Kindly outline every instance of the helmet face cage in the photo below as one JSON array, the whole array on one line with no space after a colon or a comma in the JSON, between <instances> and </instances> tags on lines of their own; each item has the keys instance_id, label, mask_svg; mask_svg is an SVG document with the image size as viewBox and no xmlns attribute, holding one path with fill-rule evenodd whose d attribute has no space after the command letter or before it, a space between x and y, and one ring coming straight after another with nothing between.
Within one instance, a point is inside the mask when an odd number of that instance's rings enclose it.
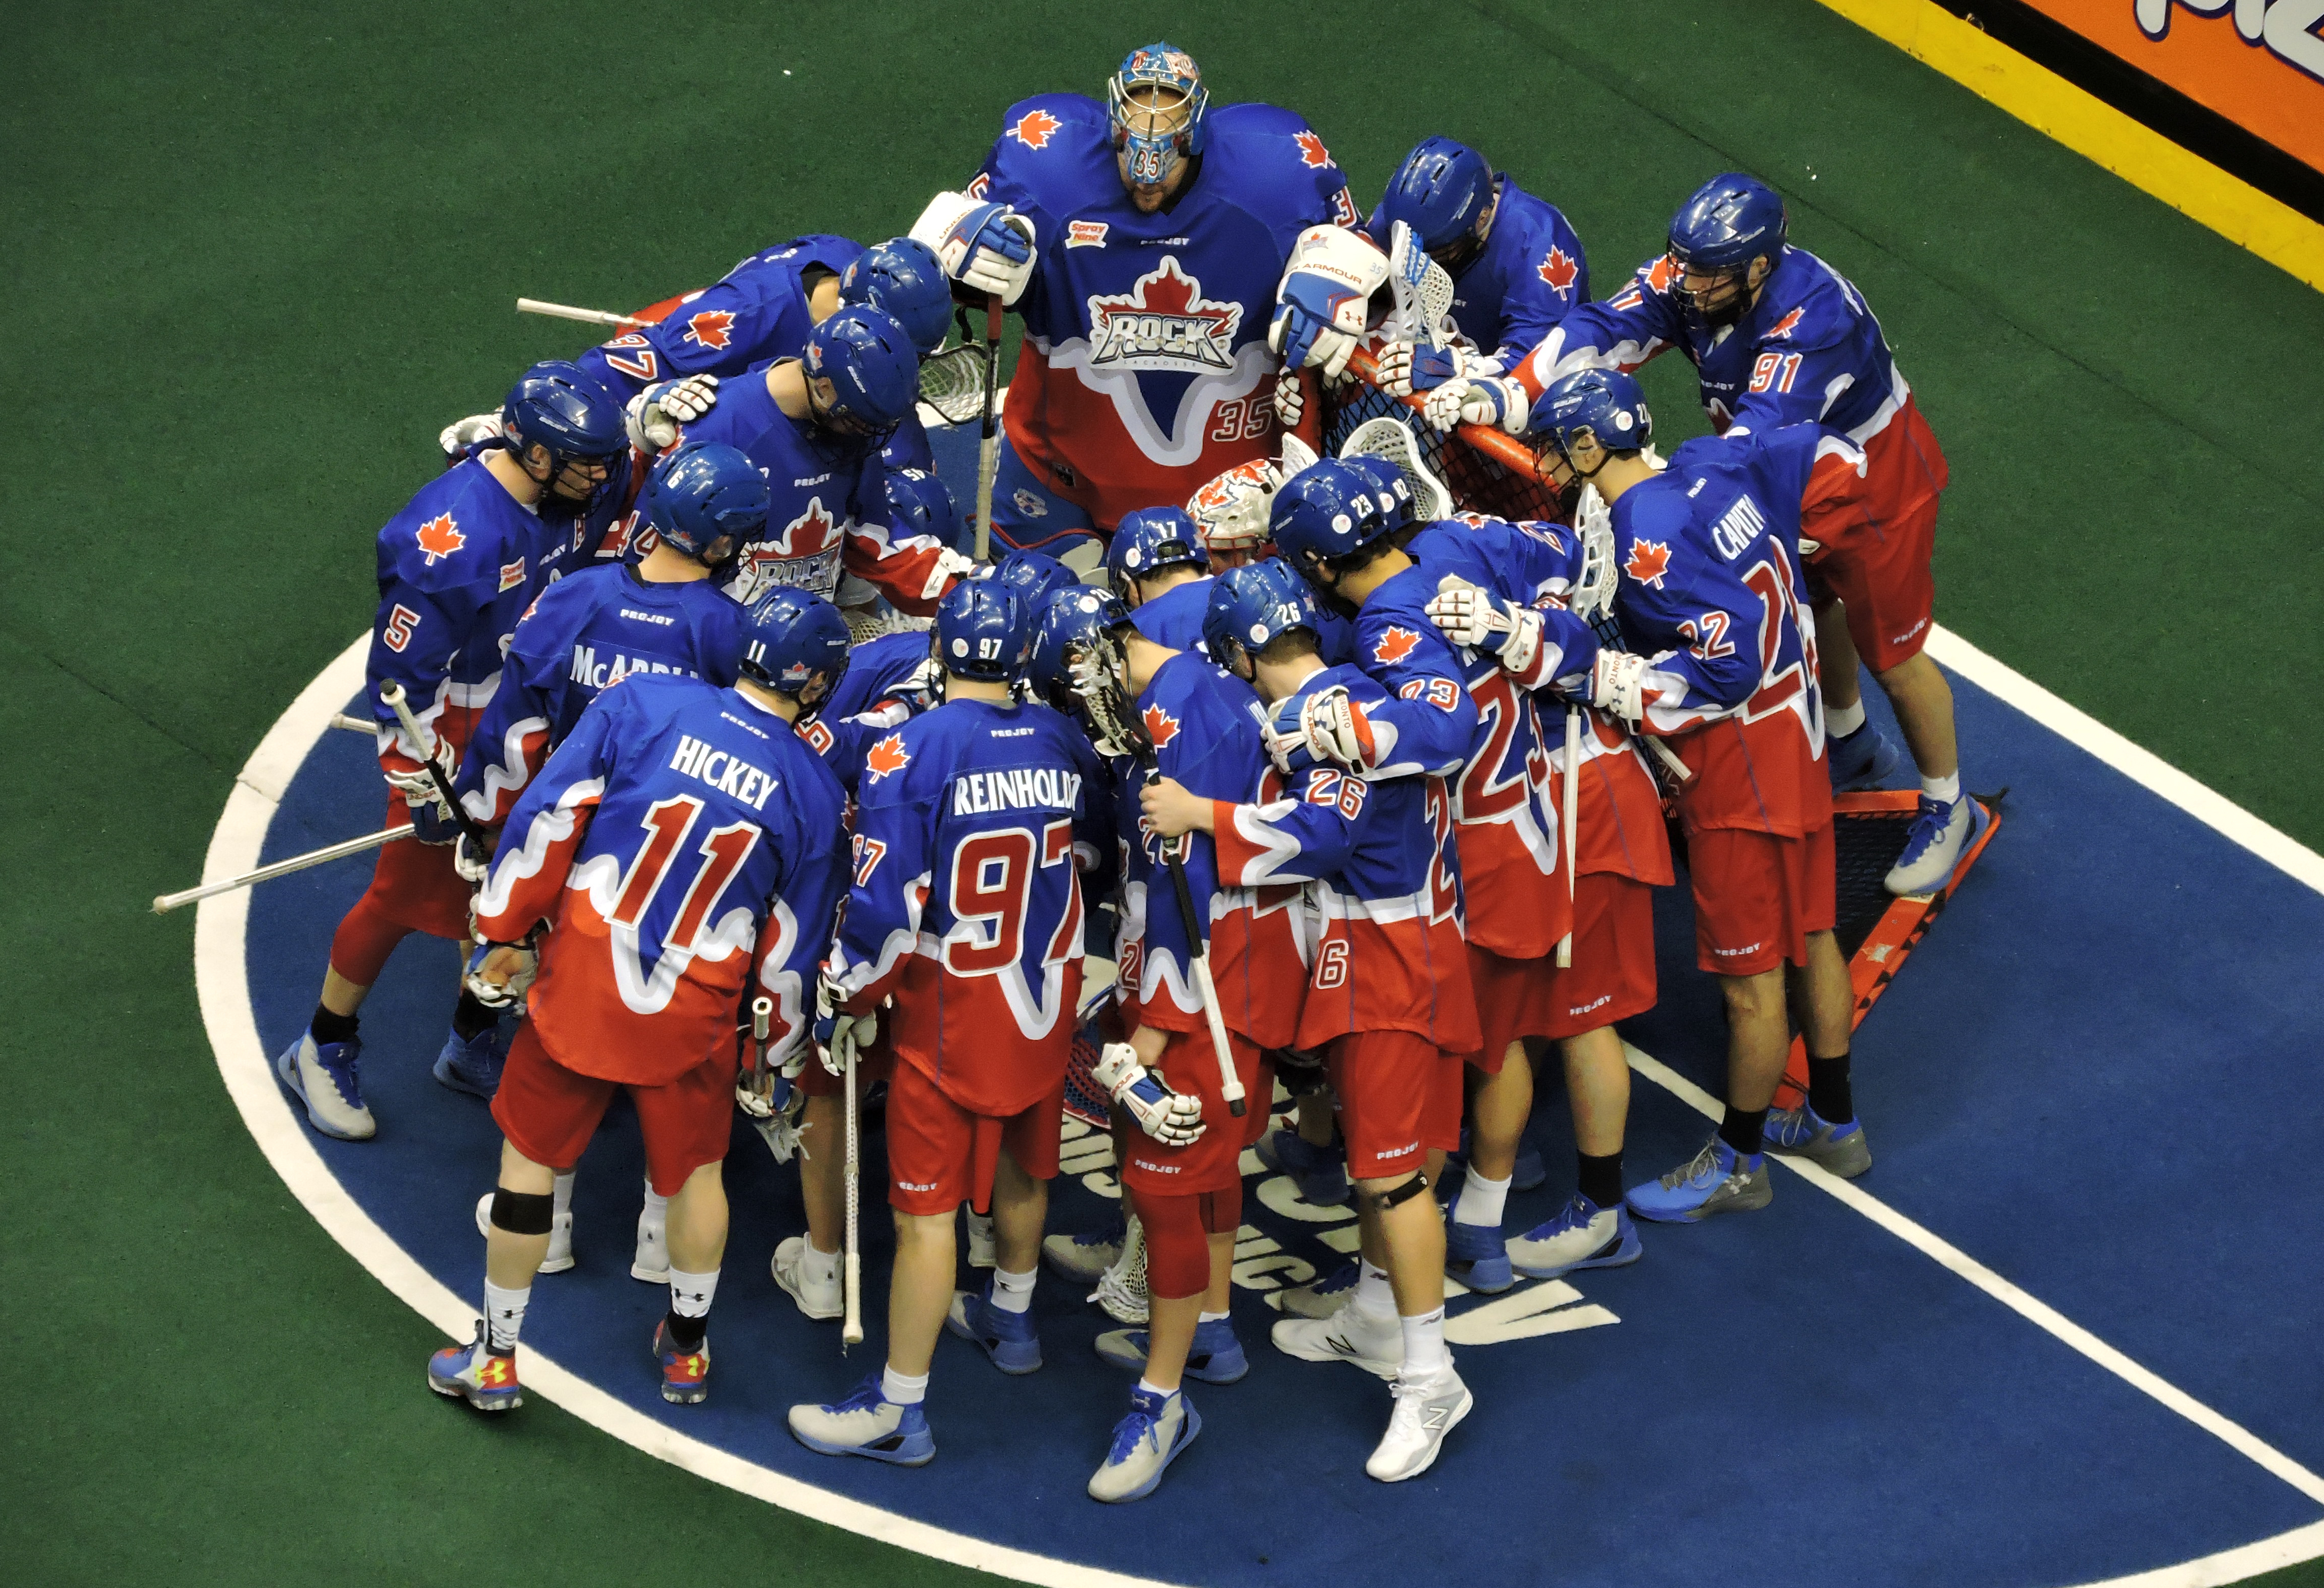
<instances>
[{"instance_id":1,"label":"helmet face cage","mask_svg":"<svg viewBox=\"0 0 2324 1588\"><path fill-rule=\"evenodd\" d=\"M1157 187L1167 181L1181 158L1200 153L1202 121L1207 106L1207 93L1193 58L1164 42L1132 51L1108 83L1108 99L1113 148L1126 158L1127 180L1134 187Z\"/></svg>"}]
</instances>

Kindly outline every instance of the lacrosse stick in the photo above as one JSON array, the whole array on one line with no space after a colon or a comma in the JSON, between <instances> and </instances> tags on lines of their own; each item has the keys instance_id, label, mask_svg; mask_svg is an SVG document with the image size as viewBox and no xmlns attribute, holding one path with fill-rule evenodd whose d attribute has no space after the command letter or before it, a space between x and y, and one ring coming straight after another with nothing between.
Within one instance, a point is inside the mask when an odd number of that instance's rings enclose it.
<instances>
[{"instance_id":1,"label":"lacrosse stick","mask_svg":"<svg viewBox=\"0 0 2324 1588\"><path fill-rule=\"evenodd\" d=\"M152 906L154 914L165 914L186 905L351 855L356 854L412 835L413 825L407 823L364 835L271 863L235 876L208 882L185 891L156 896Z\"/></svg>"},{"instance_id":2,"label":"lacrosse stick","mask_svg":"<svg viewBox=\"0 0 2324 1588\"><path fill-rule=\"evenodd\" d=\"M1001 302L997 293L987 296L983 386L976 501L975 558L980 563L990 559L990 522L998 461L999 439L996 422L996 400L999 351L1001 330Z\"/></svg>"},{"instance_id":3,"label":"lacrosse stick","mask_svg":"<svg viewBox=\"0 0 2324 1588\"><path fill-rule=\"evenodd\" d=\"M861 1309L862 1272L859 1237L859 1184L860 1164L857 1075L857 1055L851 1041L844 1062L844 1304L843 1348L862 1343L864 1337Z\"/></svg>"},{"instance_id":4,"label":"lacrosse stick","mask_svg":"<svg viewBox=\"0 0 2324 1588\"><path fill-rule=\"evenodd\" d=\"M770 1066L769 1052L773 1006L771 998L763 994L754 999L752 1005L752 1024L753 1048L753 1060L750 1075L750 1089L754 1096L762 1095L767 1083Z\"/></svg>"},{"instance_id":5,"label":"lacrosse stick","mask_svg":"<svg viewBox=\"0 0 2324 1588\"><path fill-rule=\"evenodd\" d=\"M1409 426L1395 417L1383 415L1357 425L1342 444L1338 456L1343 459L1360 456L1381 458L1394 465L1406 480L1413 496L1413 522L1428 524L1452 516L1453 503L1450 491L1430 468Z\"/></svg>"},{"instance_id":6,"label":"lacrosse stick","mask_svg":"<svg viewBox=\"0 0 2324 1588\"><path fill-rule=\"evenodd\" d=\"M986 354L982 347L964 339L961 344L934 355L920 364L919 398L950 425L964 425L978 419L982 411Z\"/></svg>"},{"instance_id":7,"label":"lacrosse stick","mask_svg":"<svg viewBox=\"0 0 2324 1588\"><path fill-rule=\"evenodd\" d=\"M380 696L396 716L403 730L420 751L421 759L438 796L459 831L480 854L490 854L493 843L480 825L468 816L456 797L450 780L435 759L438 744L434 734L413 716L401 683L392 680L383 686Z\"/></svg>"},{"instance_id":8,"label":"lacrosse stick","mask_svg":"<svg viewBox=\"0 0 2324 1588\"><path fill-rule=\"evenodd\" d=\"M518 311L588 323L630 328L644 328L653 322L614 313L564 305L521 297L515 301Z\"/></svg>"},{"instance_id":9,"label":"lacrosse stick","mask_svg":"<svg viewBox=\"0 0 2324 1588\"><path fill-rule=\"evenodd\" d=\"M378 725L368 720L357 718L343 713L337 713L331 717L329 726L334 729L360 733L375 736Z\"/></svg>"},{"instance_id":10,"label":"lacrosse stick","mask_svg":"<svg viewBox=\"0 0 2324 1588\"><path fill-rule=\"evenodd\" d=\"M1569 702L1565 716L1565 775L1563 814L1565 864L1568 884L1570 911L1577 898L1578 812L1578 789L1580 778L1581 710L1578 703ZM1559 969L1571 968L1574 931L1570 913L1568 928L1556 948L1555 964Z\"/></svg>"},{"instance_id":11,"label":"lacrosse stick","mask_svg":"<svg viewBox=\"0 0 2324 1588\"><path fill-rule=\"evenodd\" d=\"M1095 666L1085 651L1071 665L1074 691L1104 748L1132 756L1140 769L1143 782L1150 786L1161 779L1154 747L1134 711L1127 710L1120 680L1127 675L1119 641L1106 632L1098 641L1107 653ZM1240 1119L1247 1113L1245 1093L1239 1078L1208 963L1206 944L1177 845L1166 842L1162 849L1191 957L1191 971L1204 1010L1220 1073L1221 1089L1231 1115Z\"/></svg>"},{"instance_id":12,"label":"lacrosse stick","mask_svg":"<svg viewBox=\"0 0 2324 1588\"><path fill-rule=\"evenodd\" d=\"M1444 346L1443 327L1456 291L1449 273L1425 253L1407 222L1397 220L1391 228L1389 284L1393 304L1393 324L1381 328L1398 340L1406 340L1431 350Z\"/></svg>"}]
</instances>

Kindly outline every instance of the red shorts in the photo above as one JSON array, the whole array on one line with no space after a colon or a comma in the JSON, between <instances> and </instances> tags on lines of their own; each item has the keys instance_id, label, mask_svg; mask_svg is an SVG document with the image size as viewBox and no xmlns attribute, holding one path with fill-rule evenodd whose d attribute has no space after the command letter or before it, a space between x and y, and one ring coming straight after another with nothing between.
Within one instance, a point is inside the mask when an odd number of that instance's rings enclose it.
<instances>
[{"instance_id":1,"label":"red shorts","mask_svg":"<svg viewBox=\"0 0 2324 1588\"><path fill-rule=\"evenodd\" d=\"M896 1066L884 1021L872 1048L860 1051L857 1061L857 1082L859 1100L874 1084L892 1080ZM812 1052L794 1084L802 1095L808 1097L844 1097L845 1077L830 1074L818 1054Z\"/></svg>"},{"instance_id":2,"label":"red shorts","mask_svg":"<svg viewBox=\"0 0 2324 1588\"><path fill-rule=\"evenodd\" d=\"M543 1048L530 1020L519 1025L492 1106L492 1116L517 1152L561 1172L575 1167L615 1091L628 1090L639 1118L652 1187L665 1196L675 1194L696 1168L725 1158L731 1131L736 1066L731 1053L716 1052L669 1084L643 1087L578 1074L559 1064Z\"/></svg>"},{"instance_id":3,"label":"red shorts","mask_svg":"<svg viewBox=\"0 0 2324 1588\"><path fill-rule=\"evenodd\" d=\"M1934 593L1932 563L1938 499L1932 495L1895 520L1851 531L1820 552L1808 569L1811 588L1820 600L1826 592L1845 602L1849 632L1862 660L1877 673L1887 670L1922 652L1932 623Z\"/></svg>"},{"instance_id":4,"label":"red shorts","mask_svg":"<svg viewBox=\"0 0 2324 1588\"><path fill-rule=\"evenodd\" d=\"M1572 967L1552 971L1551 993L1555 1008L1545 1035L1561 1039L1576 1036L1648 1011L1657 1000L1652 886L1627 875L1600 872L1578 878Z\"/></svg>"},{"instance_id":5,"label":"red shorts","mask_svg":"<svg viewBox=\"0 0 2324 1588\"><path fill-rule=\"evenodd\" d=\"M948 1098L915 1064L895 1064L885 1111L891 1207L912 1215L946 1214L965 1201L979 1209L989 1209L998 1152L1002 1147L1029 1177L1046 1181L1057 1174L1065 1085L1061 1074L1052 1093L1013 1116L999 1118L973 1113Z\"/></svg>"},{"instance_id":6,"label":"red shorts","mask_svg":"<svg viewBox=\"0 0 2324 1588\"><path fill-rule=\"evenodd\" d=\"M362 902L376 916L398 926L458 942L468 933L471 888L453 866L454 846L424 845L414 837L390 842L378 850L374 875ZM410 810L400 796L390 793L385 826L398 826L411 819Z\"/></svg>"},{"instance_id":7,"label":"red shorts","mask_svg":"<svg viewBox=\"0 0 2324 1588\"><path fill-rule=\"evenodd\" d=\"M1333 1039L1327 1047L1327 1073L1335 1094L1340 1127L1346 1144L1348 1174L1352 1180L1389 1178L1423 1168L1427 1151L1456 1149L1463 1100L1463 1057L1441 1051L1425 1039L1403 1029L1355 1032Z\"/></svg>"},{"instance_id":8,"label":"red shorts","mask_svg":"<svg viewBox=\"0 0 2324 1588\"><path fill-rule=\"evenodd\" d=\"M1695 915L1699 968L1716 974L1747 977L1787 963L1805 966L1807 935L1833 928L1836 917L1834 826L1829 818L1821 828L1797 839L1731 828L1698 829L1688 836L1688 860Z\"/></svg>"},{"instance_id":9,"label":"red shorts","mask_svg":"<svg viewBox=\"0 0 2324 1588\"><path fill-rule=\"evenodd\" d=\"M1229 1032L1230 1046L1246 1096L1246 1115L1239 1121L1231 1114L1223 1096L1214 1049L1207 1029L1192 1032L1173 1031L1156 1066L1173 1091L1199 1096L1206 1128L1196 1142L1182 1147L1166 1146L1132 1123L1127 1136L1127 1159L1120 1174L1125 1185L1160 1195L1176 1196L1222 1190L1240 1184L1240 1154L1253 1138L1250 1122L1267 1118L1270 1087L1258 1048L1238 1033Z\"/></svg>"},{"instance_id":10,"label":"red shorts","mask_svg":"<svg viewBox=\"0 0 2324 1588\"><path fill-rule=\"evenodd\" d=\"M1554 1036L1558 1008L1554 953L1532 958L1508 958L1471 942L1468 949L1470 973L1483 1042L1481 1053L1466 1057L1468 1064L1489 1076L1500 1073L1509 1045L1524 1038Z\"/></svg>"}]
</instances>

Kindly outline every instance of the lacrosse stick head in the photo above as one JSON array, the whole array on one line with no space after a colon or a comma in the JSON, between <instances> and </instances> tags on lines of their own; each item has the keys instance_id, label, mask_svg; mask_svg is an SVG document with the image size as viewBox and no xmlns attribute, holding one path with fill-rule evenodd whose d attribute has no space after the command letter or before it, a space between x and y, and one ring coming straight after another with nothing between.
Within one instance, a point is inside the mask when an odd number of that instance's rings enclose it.
<instances>
[{"instance_id":1,"label":"lacrosse stick head","mask_svg":"<svg viewBox=\"0 0 2324 1588\"><path fill-rule=\"evenodd\" d=\"M1384 415L1365 421L1351 431L1339 451L1341 459L1375 458L1393 466L1409 490L1412 519L1418 522L1432 522L1452 516L1455 507L1449 489L1430 467L1421 444L1409 425L1396 417Z\"/></svg>"},{"instance_id":2,"label":"lacrosse stick head","mask_svg":"<svg viewBox=\"0 0 2324 1588\"><path fill-rule=\"evenodd\" d=\"M964 341L961 345L938 352L925 359L918 368L918 399L936 411L948 424L960 425L979 421L983 412L986 360L983 349Z\"/></svg>"},{"instance_id":3,"label":"lacrosse stick head","mask_svg":"<svg viewBox=\"0 0 2324 1588\"><path fill-rule=\"evenodd\" d=\"M1028 679L1038 697L1078 720L1102 755L1133 755L1150 749L1138 727L1128 686L1128 665L1120 632L1130 626L1130 615L1117 596L1091 587L1081 586L1052 602L1035 635Z\"/></svg>"},{"instance_id":4,"label":"lacrosse stick head","mask_svg":"<svg viewBox=\"0 0 2324 1588\"><path fill-rule=\"evenodd\" d=\"M1443 346L1447 340L1448 319L1455 291L1450 273L1424 249L1417 235L1407 222L1398 218L1391 226L1389 284L1393 308L1380 328L1385 337L1433 349Z\"/></svg>"}]
</instances>

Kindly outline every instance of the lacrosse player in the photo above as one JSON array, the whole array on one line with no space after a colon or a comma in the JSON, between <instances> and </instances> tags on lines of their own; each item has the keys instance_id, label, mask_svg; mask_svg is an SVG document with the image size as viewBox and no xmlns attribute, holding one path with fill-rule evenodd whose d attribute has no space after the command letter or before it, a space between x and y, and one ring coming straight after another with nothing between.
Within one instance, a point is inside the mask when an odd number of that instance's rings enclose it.
<instances>
[{"instance_id":1,"label":"lacrosse player","mask_svg":"<svg viewBox=\"0 0 2324 1588\"><path fill-rule=\"evenodd\" d=\"M472 1343L437 1352L428 1366L430 1389L493 1412L521 1400L513 1356L536 1274L553 1233L553 1178L576 1163L616 1089L628 1091L639 1118L651 1184L668 1201L670 1307L652 1335L665 1400L688 1405L706 1399L710 1355L706 1334L728 1223L722 1175L736 1094L736 1006L746 990L772 1001L771 1058L787 1062L808 1030L810 983L835 922L847 863L830 836L844 823L844 794L791 725L846 668L846 629L835 610L816 596L779 589L747 615L731 690L682 676L635 675L594 701L516 803L475 910L481 941L470 965L471 988L499 1002L530 991L492 1108L505 1138L487 1239L484 1313Z\"/></svg>"},{"instance_id":2,"label":"lacrosse player","mask_svg":"<svg viewBox=\"0 0 2324 1588\"><path fill-rule=\"evenodd\" d=\"M1173 506L1139 509L1124 516L1106 550L1106 565L1110 581L1140 633L1155 644L1172 651L1203 652L1202 628L1211 593L1209 561L1197 525L1185 511Z\"/></svg>"},{"instance_id":3,"label":"lacrosse player","mask_svg":"<svg viewBox=\"0 0 2324 1588\"><path fill-rule=\"evenodd\" d=\"M1038 1369L1041 1345L1030 1314L1049 1179L1056 1173L1063 1091L1083 966L1081 870L1096 864L1111 846L1100 767L1081 733L1045 705L1015 703L1011 689L1024 674L1032 622L1016 592L996 579L963 582L939 603L934 632L945 702L872 746L859 790L853 884L820 995L835 1055L871 1045L880 1002L894 994L889 1035L896 1058L886 1114L890 1203L899 1237L890 1295L888 1362L843 1401L793 1406L788 1426L810 1449L915 1466L936 1450L923 1406L936 1338L945 1328L977 1343L1007 1373ZM997 1266L984 1292L955 1292L955 1212L963 1202L991 1209L997 1225Z\"/></svg>"}]
</instances>

